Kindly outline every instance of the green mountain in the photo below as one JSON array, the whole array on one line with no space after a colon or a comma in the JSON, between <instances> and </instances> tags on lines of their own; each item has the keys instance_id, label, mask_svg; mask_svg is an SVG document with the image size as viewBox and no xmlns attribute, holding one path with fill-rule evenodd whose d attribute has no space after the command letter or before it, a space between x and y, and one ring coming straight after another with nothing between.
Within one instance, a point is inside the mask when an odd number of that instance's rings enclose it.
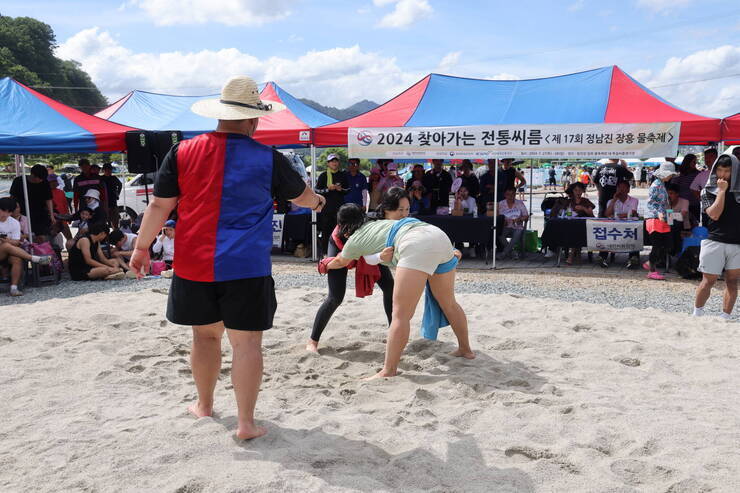
<instances>
[{"instance_id":1,"label":"green mountain","mask_svg":"<svg viewBox=\"0 0 740 493\"><path fill-rule=\"evenodd\" d=\"M9 17L0 15L0 78L11 77L47 96L87 113L94 113L108 105L107 101L90 79L89 75L81 69L77 62L61 60L54 55L54 51L57 46L54 32L50 26L38 20L28 17Z\"/></svg>"},{"instance_id":2,"label":"green mountain","mask_svg":"<svg viewBox=\"0 0 740 493\"><path fill-rule=\"evenodd\" d=\"M312 108L338 120L344 120L353 117L371 110L379 106L377 103L367 100L363 100L344 109L339 109L334 107L324 106L312 100L303 98L299 100Z\"/></svg>"}]
</instances>

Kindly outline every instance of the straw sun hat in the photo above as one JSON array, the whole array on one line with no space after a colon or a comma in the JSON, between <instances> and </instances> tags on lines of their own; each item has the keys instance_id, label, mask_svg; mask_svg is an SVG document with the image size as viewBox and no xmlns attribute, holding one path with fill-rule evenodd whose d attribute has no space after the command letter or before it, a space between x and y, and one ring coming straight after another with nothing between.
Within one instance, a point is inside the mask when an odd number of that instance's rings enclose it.
<instances>
[{"instance_id":1,"label":"straw sun hat","mask_svg":"<svg viewBox=\"0 0 740 493\"><path fill-rule=\"evenodd\" d=\"M262 117L285 109L285 105L275 102L261 100L257 85L254 80L246 76L235 76L230 78L222 88L220 99L210 99L198 101L190 107L193 112L204 117L222 120L242 120Z\"/></svg>"}]
</instances>

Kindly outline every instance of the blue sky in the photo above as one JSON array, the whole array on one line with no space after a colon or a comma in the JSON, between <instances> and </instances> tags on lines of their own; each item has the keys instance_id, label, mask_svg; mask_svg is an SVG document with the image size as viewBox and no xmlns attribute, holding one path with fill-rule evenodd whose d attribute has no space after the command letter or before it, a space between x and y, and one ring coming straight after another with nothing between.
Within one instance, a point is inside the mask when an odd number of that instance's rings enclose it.
<instances>
[{"instance_id":1,"label":"blue sky","mask_svg":"<svg viewBox=\"0 0 740 493\"><path fill-rule=\"evenodd\" d=\"M206 0L28 1L4 0L0 9L2 15L37 17L51 25L57 34L60 57L78 59L111 102L133 88L180 94L201 94L217 92L223 80L239 71L260 80L273 79L295 95L342 107L364 98L383 102L431 71L481 78L536 78L616 64L667 99L688 110L717 117L740 112L740 2L726 0L518 1L368 0L361 1L257 0Z\"/></svg>"}]
</instances>

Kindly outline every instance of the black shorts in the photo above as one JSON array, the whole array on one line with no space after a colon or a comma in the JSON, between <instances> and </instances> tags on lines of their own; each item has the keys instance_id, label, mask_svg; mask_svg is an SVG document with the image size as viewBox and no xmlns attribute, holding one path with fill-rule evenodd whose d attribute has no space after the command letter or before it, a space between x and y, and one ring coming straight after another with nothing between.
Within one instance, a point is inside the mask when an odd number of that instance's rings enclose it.
<instances>
[{"instance_id":1,"label":"black shorts","mask_svg":"<svg viewBox=\"0 0 740 493\"><path fill-rule=\"evenodd\" d=\"M222 321L226 328L236 330L263 331L272 327L274 315L277 307L273 278L270 276L219 282L202 282L187 280L174 275L170 286L167 310L167 317L170 322L180 325L207 325Z\"/></svg>"}]
</instances>

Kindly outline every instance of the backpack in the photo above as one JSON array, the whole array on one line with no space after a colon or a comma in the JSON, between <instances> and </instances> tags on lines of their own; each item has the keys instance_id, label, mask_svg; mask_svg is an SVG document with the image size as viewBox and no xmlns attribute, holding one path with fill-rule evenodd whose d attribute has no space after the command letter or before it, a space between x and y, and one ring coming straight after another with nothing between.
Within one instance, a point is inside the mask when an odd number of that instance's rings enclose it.
<instances>
[{"instance_id":1,"label":"backpack","mask_svg":"<svg viewBox=\"0 0 740 493\"><path fill-rule=\"evenodd\" d=\"M690 246L685 249L678 259L674 267L677 273L684 279L700 279L703 275L698 271L699 263L700 247L694 246Z\"/></svg>"}]
</instances>

